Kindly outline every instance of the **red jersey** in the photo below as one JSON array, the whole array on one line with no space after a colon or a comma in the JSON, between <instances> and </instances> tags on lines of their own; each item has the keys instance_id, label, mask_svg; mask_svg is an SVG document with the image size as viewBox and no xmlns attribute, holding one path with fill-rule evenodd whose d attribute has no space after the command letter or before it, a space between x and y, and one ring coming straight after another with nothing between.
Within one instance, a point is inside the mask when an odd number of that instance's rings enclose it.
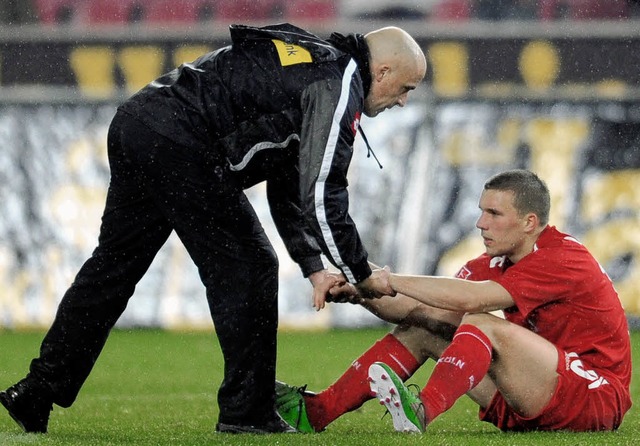
<instances>
[{"instance_id":1,"label":"red jersey","mask_svg":"<svg viewBox=\"0 0 640 446\"><path fill-rule=\"evenodd\" d=\"M474 281L491 280L497 282L509 292L516 305L503 311L508 321L533 331L566 352L576 353L581 359L600 371L609 382L616 381L628 394L631 377L631 357L630 340L626 316L611 280L587 249L571 236L560 232L555 227L547 226L540 235L532 252L513 265L506 257L490 257L485 254L469 262L457 273L457 277Z\"/></svg>"}]
</instances>

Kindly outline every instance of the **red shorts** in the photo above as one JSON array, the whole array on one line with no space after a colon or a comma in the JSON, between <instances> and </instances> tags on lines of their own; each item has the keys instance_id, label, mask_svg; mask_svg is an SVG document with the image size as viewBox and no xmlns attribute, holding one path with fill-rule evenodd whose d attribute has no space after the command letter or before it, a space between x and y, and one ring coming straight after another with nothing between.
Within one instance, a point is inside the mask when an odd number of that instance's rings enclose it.
<instances>
[{"instance_id":1,"label":"red shorts","mask_svg":"<svg viewBox=\"0 0 640 446\"><path fill-rule=\"evenodd\" d=\"M504 431L558 430L581 431L606 431L618 429L624 415L631 406L629 390L616 379L592 369L580 360L577 355L558 350L559 357L557 371L559 376L555 392L548 404L537 417L527 418L519 415L510 408L500 393L496 394L487 408L480 410L479 416L480 420L489 422Z\"/></svg>"}]
</instances>

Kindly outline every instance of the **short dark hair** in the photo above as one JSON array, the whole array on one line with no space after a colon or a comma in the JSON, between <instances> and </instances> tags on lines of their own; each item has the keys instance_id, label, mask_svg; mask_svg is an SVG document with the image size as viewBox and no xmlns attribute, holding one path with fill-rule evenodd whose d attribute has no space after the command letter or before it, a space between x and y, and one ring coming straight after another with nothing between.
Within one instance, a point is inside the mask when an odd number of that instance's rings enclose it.
<instances>
[{"instance_id":1,"label":"short dark hair","mask_svg":"<svg viewBox=\"0 0 640 446\"><path fill-rule=\"evenodd\" d=\"M520 169L515 169L498 173L487 180L484 185L484 190L491 190L510 191L514 193L514 206L520 215L524 215L531 212L538 216L541 226L546 226L548 223L550 208L550 196L549 191L544 181L539 178L536 174L528 170Z\"/></svg>"}]
</instances>

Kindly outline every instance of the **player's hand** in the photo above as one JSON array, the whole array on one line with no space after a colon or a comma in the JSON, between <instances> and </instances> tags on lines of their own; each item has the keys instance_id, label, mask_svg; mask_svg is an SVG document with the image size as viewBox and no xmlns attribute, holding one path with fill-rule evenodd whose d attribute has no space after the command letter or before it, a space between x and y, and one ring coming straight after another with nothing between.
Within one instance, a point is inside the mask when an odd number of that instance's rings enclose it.
<instances>
[{"instance_id":1,"label":"player's hand","mask_svg":"<svg viewBox=\"0 0 640 446\"><path fill-rule=\"evenodd\" d=\"M345 281L344 283L340 283L332 287L329 291L329 293L326 297L327 302L339 303L343 303L360 304L363 299L360 295L357 288L352 284Z\"/></svg>"},{"instance_id":2,"label":"player's hand","mask_svg":"<svg viewBox=\"0 0 640 446\"><path fill-rule=\"evenodd\" d=\"M362 298L371 299L380 298L384 296L395 296L396 294L389 282L390 274L390 268L386 266L383 268L374 269L369 277L355 285L358 291L358 293Z\"/></svg>"}]
</instances>

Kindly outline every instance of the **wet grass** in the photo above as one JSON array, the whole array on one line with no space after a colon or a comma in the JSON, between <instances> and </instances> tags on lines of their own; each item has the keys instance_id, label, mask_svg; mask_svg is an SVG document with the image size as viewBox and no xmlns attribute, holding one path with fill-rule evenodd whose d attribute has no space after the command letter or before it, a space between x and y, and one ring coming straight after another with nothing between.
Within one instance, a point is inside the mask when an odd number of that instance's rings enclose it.
<instances>
[{"instance_id":1,"label":"wet grass","mask_svg":"<svg viewBox=\"0 0 640 446\"><path fill-rule=\"evenodd\" d=\"M423 436L394 433L390 417L382 418L383 410L374 400L335 421L325 432L313 435L274 435L268 436L215 434L214 427L217 416L215 392L222 378L221 354L214 335L210 333L179 333L150 330L115 331L110 338L104 351L75 404L69 409L54 408L47 435L24 434L0 408L0 445L106 446L111 445L161 446L230 444L237 445L397 445L626 445L637 444L640 437L640 413L637 407L632 408L618 432L593 434L548 433L502 434L492 426L478 421L475 406L467 399L460 400L449 412L438 418ZM322 390L345 370L353 359L386 333L386 328L322 332L284 332L280 333L278 378L293 384L308 384L311 390ZM0 331L0 387L5 388L23 376L31 359L37 352L43 333L17 333ZM640 364L640 332L633 332L634 364ZM411 381L423 386L432 365L428 364ZM640 390L636 373L632 389L635 403L640 402Z\"/></svg>"}]
</instances>

